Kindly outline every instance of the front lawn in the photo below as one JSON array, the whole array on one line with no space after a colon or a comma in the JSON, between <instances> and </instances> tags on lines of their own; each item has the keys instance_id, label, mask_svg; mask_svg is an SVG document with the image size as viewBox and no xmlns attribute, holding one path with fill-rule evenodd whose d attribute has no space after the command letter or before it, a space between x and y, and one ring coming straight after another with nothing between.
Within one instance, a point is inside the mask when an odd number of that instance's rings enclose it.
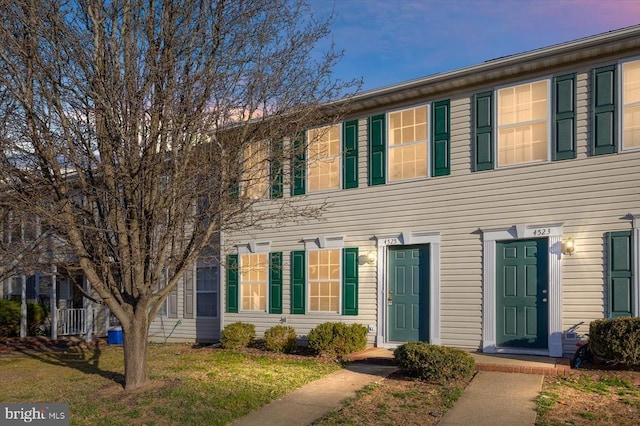
<instances>
[{"instance_id":1,"label":"front lawn","mask_svg":"<svg viewBox=\"0 0 640 426\"><path fill-rule=\"evenodd\" d=\"M195 348L185 344L154 344L149 347L149 362L151 383L143 389L125 392L121 386L124 371L122 348L117 346L101 346L81 349L75 348L65 351L44 351L17 353L0 356L0 402L60 402L69 404L71 424L111 425L152 424L192 424L223 425L307 383L339 369L339 364L319 362L313 358L297 357L279 357L258 353L228 351L209 347Z\"/></svg>"}]
</instances>

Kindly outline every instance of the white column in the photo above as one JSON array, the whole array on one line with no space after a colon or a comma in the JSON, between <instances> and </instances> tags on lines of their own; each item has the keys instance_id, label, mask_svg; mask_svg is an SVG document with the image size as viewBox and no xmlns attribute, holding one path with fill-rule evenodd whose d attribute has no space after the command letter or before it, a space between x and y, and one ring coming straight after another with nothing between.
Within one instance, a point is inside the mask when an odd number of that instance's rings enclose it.
<instances>
[{"instance_id":1,"label":"white column","mask_svg":"<svg viewBox=\"0 0 640 426\"><path fill-rule=\"evenodd\" d=\"M54 265L51 267L52 271L50 293L51 331L50 331L52 340L57 340L57 328L58 324L57 317L57 279L56 275L57 271L57 267Z\"/></svg>"},{"instance_id":2,"label":"white column","mask_svg":"<svg viewBox=\"0 0 640 426\"><path fill-rule=\"evenodd\" d=\"M91 342L93 337L94 318L93 315L93 305L91 301L83 296L83 308L85 309L86 321L86 330L85 338L86 342ZM83 275L83 289L89 294L89 283L87 279Z\"/></svg>"},{"instance_id":3,"label":"white column","mask_svg":"<svg viewBox=\"0 0 640 426\"><path fill-rule=\"evenodd\" d=\"M26 289L27 283L27 279L25 275L21 273L21 309L20 332L20 337L26 337L27 333L27 299L26 301L27 293Z\"/></svg>"},{"instance_id":4,"label":"white column","mask_svg":"<svg viewBox=\"0 0 640 426\"><path fill-rule=\"evenodd\" d=\"M563 357L562 337L563 333L562 324L562 304L561 255L562 237L558 235L548 237L549 247L549 273L549 281L547 298L549 306L549 336L548 340L549 356L554 357Z\"/></svg>"}]
</instances>

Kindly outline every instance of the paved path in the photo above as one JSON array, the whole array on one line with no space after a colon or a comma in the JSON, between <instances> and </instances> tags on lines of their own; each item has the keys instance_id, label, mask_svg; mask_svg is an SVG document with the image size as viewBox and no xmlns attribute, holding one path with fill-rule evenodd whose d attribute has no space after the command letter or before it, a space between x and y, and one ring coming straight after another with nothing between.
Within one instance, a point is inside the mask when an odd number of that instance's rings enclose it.
<instances>
[{"instance_id":1,"label":"paved path","mask_svg":"<svg viewBox=\"0 0 640 426\"><path fill-rule=\"evenodd\" d=\"M464 391L461 397L449 411L444 416L439 424L444 426L461 425L486 426L501 425L534 425L536 417L535 406L535 399L541 389L544 376L536 374L529 374L479 371Z\"/></svg>"},{"instance_id":2,"label":"paved path","mask_svg":"<svg viewBox=\"0 0 640 426\"><path fill-rule=\"evenodd\" d=\"M476 360L476 367L479 371L452 408L442 418L440 425L470 425L475 426L492 425L534 425L536 416L535 411L535 399L541 389L544 375L566 374L568 367L564 360L544 357L472 354ZM308 425L328 413L340 407L342 402L369 384L380 381L396 370L395 366L389 364L389 359L394 357L392 352L385 349L373 348L352 356L354 361L345 368L321 379L311 383L235 421L232 425L249 426L287 426Z\"/></svg>"},{"instance_id":3,"label":"paved path","mask_svg":"<svg viewBox=\"0 0 640 426\"><path fill-rule=\"evenodd\" d=\"M396 370L396 366L375 364L363 362L355 362L343 369L333 373L319 380L312 382L281 398L235 421L232 425L247 426L282 426L308 425L319 418L341 406L342 401L354 395L359 390L372 383L378 382Z\"/></svg>"}]
</instances>

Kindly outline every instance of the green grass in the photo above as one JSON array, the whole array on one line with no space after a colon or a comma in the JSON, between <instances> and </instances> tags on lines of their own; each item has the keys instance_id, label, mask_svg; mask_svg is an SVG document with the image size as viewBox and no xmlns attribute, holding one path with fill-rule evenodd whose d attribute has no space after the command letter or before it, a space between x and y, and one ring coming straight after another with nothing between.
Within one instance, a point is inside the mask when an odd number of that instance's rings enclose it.
<instances>
[{"instance_id":1,"label":"green grass","mask_svg":"<svg viewBox=\"0 0 640 426\"><path fill-rule=\"evenodd\" d=\"M293 360L208 348L194 349L187 345L171 344L167 345L150 345L148 358L151 386L139 391L124 391L121 385L123 381L123 348L110 346L95 352L38 354L3 357L0 363L0 402L61 402L70 404L71 423L76 425L185 424L223 425L305 384L341 368L336 364L320 363L313 359Z\"/></svg>"},{"instance_id":2,"label":"green grass","mask_svg":"<svg viewBox=\"0 0 640 426\"><path fill-rule=\"evenodd\" d=\"M535 401L536 403L536 413L539 415L543 415L550 411L558 402L559 397L560 396L556 393L545 391L540 392Z\"/></svg>"}]
</instances>

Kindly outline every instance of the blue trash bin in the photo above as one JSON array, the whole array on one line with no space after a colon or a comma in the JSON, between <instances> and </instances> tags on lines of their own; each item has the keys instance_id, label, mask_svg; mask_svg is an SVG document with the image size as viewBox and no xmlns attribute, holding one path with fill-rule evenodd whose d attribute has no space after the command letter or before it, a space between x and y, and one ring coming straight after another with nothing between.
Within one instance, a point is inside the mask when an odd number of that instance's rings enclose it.
<instances>
[{"instance_id":1,"label":"blue trash bin","mask_svg":"<svg viewBox=\"0 0 640 426\"><path fill-rule=\"evenodd\" d=\"M122 328L120 327L113 327L108 330L108 344L111 345L122 345L123 343L123 339Z\"/></svg>"}]
</instances>

